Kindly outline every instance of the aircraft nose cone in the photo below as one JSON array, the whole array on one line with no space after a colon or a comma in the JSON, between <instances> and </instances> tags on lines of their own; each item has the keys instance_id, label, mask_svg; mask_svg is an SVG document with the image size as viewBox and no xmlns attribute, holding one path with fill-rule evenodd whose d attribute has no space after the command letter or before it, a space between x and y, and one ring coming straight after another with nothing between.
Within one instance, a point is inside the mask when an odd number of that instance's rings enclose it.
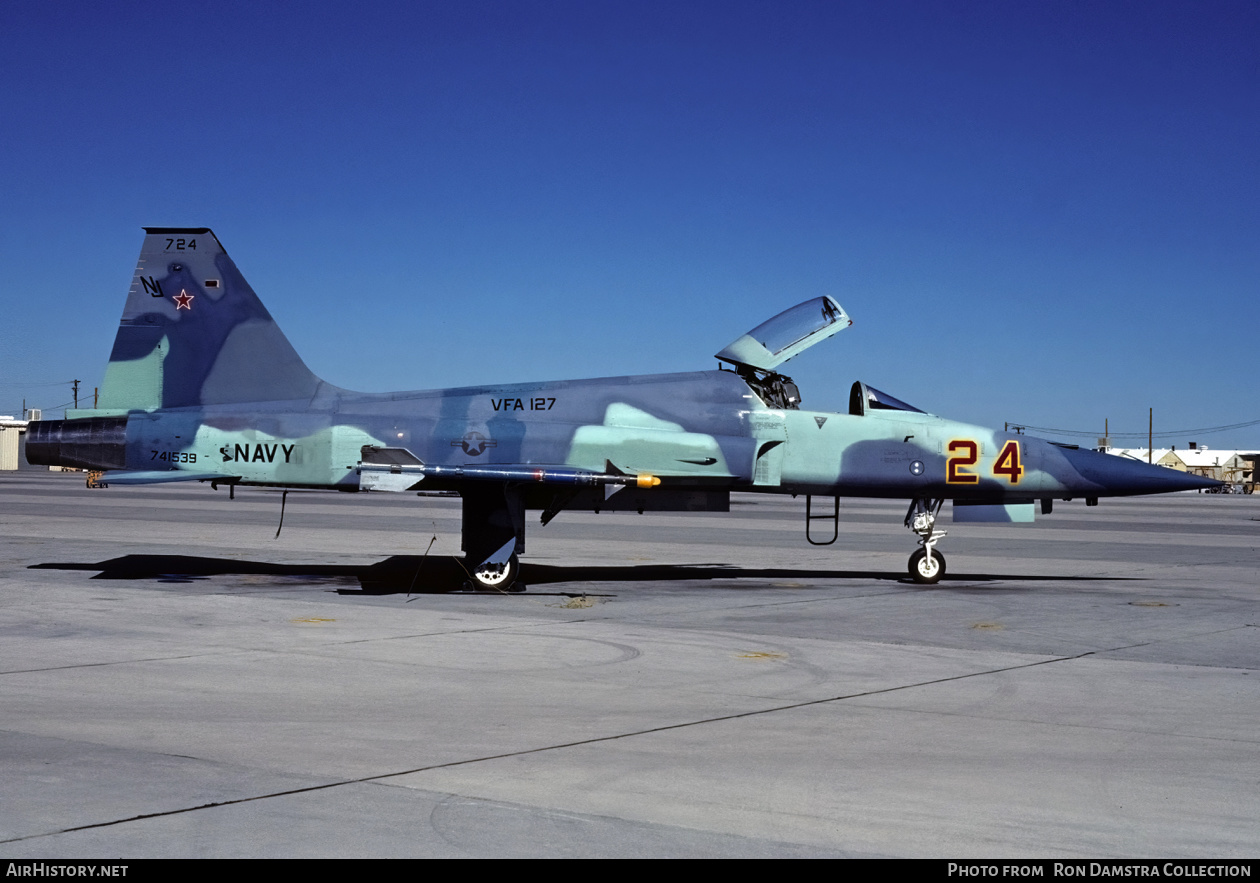
<instances>
[{"instance_id":1,"label":"aircraft nose cone","mask_svg":"<svg viewBox=\"0 0 1260 883\"><path fill-rule=\"evenodd\" d=\"M1087 481L1099 486L1101 493L1108 495L1128 495L1162 493L1189 490L1199 490L1219 487L1223 483L1216 480L1188 474L1171 468L1149 464L1123 457L1086 450L1063 450L1063 455L1075 470Z\"/></svg>"}]
</instances>

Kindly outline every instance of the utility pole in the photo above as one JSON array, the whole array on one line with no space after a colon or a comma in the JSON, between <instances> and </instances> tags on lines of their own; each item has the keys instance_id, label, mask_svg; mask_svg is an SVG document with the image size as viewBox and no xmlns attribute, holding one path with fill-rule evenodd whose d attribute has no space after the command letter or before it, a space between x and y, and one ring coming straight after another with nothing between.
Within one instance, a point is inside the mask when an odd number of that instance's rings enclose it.
<instances>
[{"instance_id":1,"label":"utility pole","mask_svg":"<svg viewBox=\"0 0 1260 883\"><path fill-rule=\"evenodd\" d=\"M78 389L80 381L76 378L73 382L74 405L75 409L78 409Z\"/></svg>"},{"instance_id":2,"label":"utility pole","mask_svg":"<svg viewBox=\"0 0 1260 883\"><path fill-rule=\"evenodd\" d=\"M1153 407L1151 407L1149 411L1148 420L1148 464L1152 463L1153 451Z\"/></svg>"}]
</instances>

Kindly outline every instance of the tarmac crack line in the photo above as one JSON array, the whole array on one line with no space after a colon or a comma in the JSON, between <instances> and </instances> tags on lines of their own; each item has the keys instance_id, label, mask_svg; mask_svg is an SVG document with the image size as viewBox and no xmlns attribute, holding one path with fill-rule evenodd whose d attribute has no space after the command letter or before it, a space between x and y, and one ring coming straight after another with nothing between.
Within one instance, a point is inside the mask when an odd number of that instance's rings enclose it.
<instances>
[{"instance_id":1,"label":"tarmac crack line","mask_svg":"<svg viewBox=\"0 0 1260 883\"><path fill-rule=\"evenodd\" d=\"M1175 643L1257 627L1253 624L1245 623L1238 626L1233 626L1207 631L1156 639L1094 651L1095 655L1103 655L1141 647L1152 646L1170 643ZM1245 671L1255 670L1247 667L1223 666L1218 664L1207 667L1220 668L1238 668ZM1171 663L1181 665L1198 665L1195 663Z\"/></svg>"},{"instance_id":2,"label":"tarmac crack line","mask_svg":"<svg viewBox=\"0 0 1260 883\"><path fill-rule=\"evenodd\" d=\"M221 651L173 656L138 658L97 662L93 662L20 670L8 670L0 671L0 677L9 675L66 670L84 668L134 664L163 661L173 661L218 656L243 653L260 652L255 650L245 649L235 649L230 651Z\"/></svg>"},{"instance_id":3,"label":"tarmac crack line","mask_svg":"<svg viewBox=\"0 0 1260 883\"><path fill-rule=\"evenodd\" d=\"M108 827L144 820L173 816L192 812L320 791L356 784L374 783L419 773L608 742L699 726L794 710L956 681L1082 659L1103 651L1088 651L1083 653L901 685L747 711L616 734L436 764L405 770L343 780L230 800L214 802L176 809L144 814L0 840L3 844Z\"/></svg>"}]
</instances>

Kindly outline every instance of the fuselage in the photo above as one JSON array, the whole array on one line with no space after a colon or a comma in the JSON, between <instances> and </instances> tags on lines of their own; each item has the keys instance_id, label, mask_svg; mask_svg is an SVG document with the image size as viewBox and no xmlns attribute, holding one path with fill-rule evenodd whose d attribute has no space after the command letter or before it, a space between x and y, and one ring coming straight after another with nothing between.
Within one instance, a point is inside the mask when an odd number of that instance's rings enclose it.
<instances>
[{"instance_id":1,"label":"fuselage","mask_svg":"<svg viewBox=\"0 0 1260 883\"><path fill-rule=\"evenodd\" d=\"M96 444L36 433L28 445L36 461L143 472L181 471L248 484L357 490L364 447L404 448L426 464L448 466L528 465L573 467L598 472L608 469L659 476L665 488L695 486L767 492L898 498L933 498L1001 502L1080 496L1091 497L1176 490L1187 478L1179 473L913 411L879 410L858 414L768 408L738 373L715 371L380 393L357 393L322 384L310 399L140 411L108 417L95 410L67 414L116 421L113 436ZM84 455L71 464L70 447Z\"/></svg>"}]
</instances>

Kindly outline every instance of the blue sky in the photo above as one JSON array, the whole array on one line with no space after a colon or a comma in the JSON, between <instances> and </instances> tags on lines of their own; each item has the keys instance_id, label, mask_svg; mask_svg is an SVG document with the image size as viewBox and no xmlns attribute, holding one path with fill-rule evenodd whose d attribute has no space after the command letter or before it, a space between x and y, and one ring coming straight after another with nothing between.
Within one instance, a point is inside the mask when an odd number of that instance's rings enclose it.
<instances>
[{"instance_id":1,"label":"blue sky","mask_svg":"<svg viewBox=\"0 0 1260 883\"><path fill-rule=\"evenodd\" d=\"M773 2L460 2L429 3L7 3L0 7L0 251L6 320L0 328L0 413L65 404L72 377L88 392L100 381L145 226L211 226L313 370L342 387L379 390L704 369L727 342L784 307L826 293L856 319L851 330L787 363L810 408L843 410L856 378L934 413L992 426L1011 421L1072 430L1144 433L1153 407L1157 432L1260 420L1255 351L1260 338L1260 5L1250 2ZM1164 443L1260 447L1260 428L1166 439Z\"/></svg>"}]
</instances>

